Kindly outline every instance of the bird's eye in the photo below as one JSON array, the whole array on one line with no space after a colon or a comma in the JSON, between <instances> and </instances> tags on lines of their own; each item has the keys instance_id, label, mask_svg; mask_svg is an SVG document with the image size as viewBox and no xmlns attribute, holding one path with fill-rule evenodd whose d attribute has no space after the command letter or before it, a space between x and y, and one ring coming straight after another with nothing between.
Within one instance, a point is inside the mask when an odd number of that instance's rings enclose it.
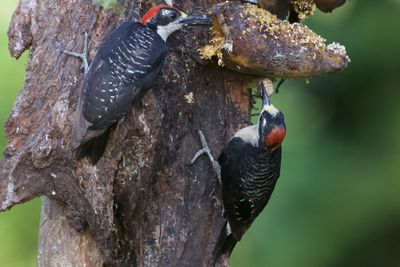
<instances>
[{"instance_id":1,"label":"bird's eye","mask_svg":"<svg viewBox=\"0 0 400 267\"><path fill-rule=\"evenodd\" d=\"M177 15L178 16L176 12L171 12L169 15L170 19L173 20L177 19Z\"/></svg>"}]
</instances>

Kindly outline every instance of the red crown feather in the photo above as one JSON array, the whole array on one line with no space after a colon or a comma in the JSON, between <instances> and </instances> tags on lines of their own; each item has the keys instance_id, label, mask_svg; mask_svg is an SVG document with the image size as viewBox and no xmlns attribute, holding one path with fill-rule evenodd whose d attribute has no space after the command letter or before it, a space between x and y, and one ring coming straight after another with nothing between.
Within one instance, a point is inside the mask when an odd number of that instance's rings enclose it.
<instances>
[{"instance_id":1,"label":"red crown feather","mask_svg":"<svg viewBox=\"0 0 400 267\"><path fill-rule=\"evenodd\" d=\"M159 5L155 6L150 9L145 13L140 20L140 23L144 24L144 25L154 17L160 10L161 9L171 9L175 10L179 12L180 11L176 8L171 6L165 5Z\"/></svg>"}]
</instances>

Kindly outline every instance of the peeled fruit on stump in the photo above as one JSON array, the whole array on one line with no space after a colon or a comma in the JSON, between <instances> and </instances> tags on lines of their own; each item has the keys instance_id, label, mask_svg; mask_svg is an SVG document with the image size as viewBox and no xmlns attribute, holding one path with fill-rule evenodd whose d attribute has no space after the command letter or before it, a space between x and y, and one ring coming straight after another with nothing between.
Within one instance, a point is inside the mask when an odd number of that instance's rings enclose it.
<instances>
[{"instance_id":1,"label":"peeled fruit on stump","mask_svg":"<svg viewBox=\"0 0 400 267\"><path fill-rule=\"evenodd\" d=\"M281 20L269 12L254 5L235 2L223 2L212 7L212 29L213 38L210 44L200 49L203 58L210 59L216 55L219 64L237 72L271 78L299 78L339 71L347 67L350 61L343 46L335 43L326 46L324 39L304 25L296 23L291 24L287 21Z\"/></svg>"}]
</instances>

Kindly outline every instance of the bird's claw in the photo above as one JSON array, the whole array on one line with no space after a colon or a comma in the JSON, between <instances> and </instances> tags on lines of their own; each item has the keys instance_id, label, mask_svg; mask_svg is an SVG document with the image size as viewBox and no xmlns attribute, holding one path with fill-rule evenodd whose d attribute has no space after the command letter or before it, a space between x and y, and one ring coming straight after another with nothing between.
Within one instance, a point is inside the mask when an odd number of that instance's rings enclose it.
<instances>
[{"instance_id":1,"label":"bird's claw","mask_svg":"<svg viewBox=\"0 0 400 267\"><path fill-rule=\"evenodd\" d=\"M88 73L89 67L87 56L88 54L88 35L86 31L84 33L84 40L83 49L82 53L78 53L70 51L62 50L62 52L72 56L80 58L82 61L81 69L83 69L85 75Z\"/></svg>"},{"instance_id":2,"label":"bird's claw","mask_svg":"<svg viewBox=\"0 0 400 267\"><path fill-rule=\"evenodd\" d=\"M190 163L192 165L197 159L197 158L203 154L206 154L208 157L211 163L213 169L217 177L219 183L221 184L221 168L220 164L216 161L211 153L204 135L200 129L198 132L202 146L202 149L197 152L192 159Z\"/></svg>"}]
</instances>

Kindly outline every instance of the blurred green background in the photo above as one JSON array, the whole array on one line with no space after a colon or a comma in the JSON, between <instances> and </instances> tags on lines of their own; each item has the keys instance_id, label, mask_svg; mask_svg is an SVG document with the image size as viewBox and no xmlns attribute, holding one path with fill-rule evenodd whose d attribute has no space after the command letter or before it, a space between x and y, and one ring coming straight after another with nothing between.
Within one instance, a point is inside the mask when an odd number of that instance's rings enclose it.
<instances>
[{"instance_id":1,"label":"blurred green background","mask_svg":"<svg viewBox=\"0 0 400 267\"><path fill-rule=\"evenodd\" d=\"M284 146L283 163L281 177L269 205L237 246L231 261L232 267L381 267L400 267L400 261L400 66L400 0L375 1L371 0L356 1L352 0L330 15L318 13L306 23L330 42L337 41L345 45L352 62L344 72L311 79L309 85L302 81L288 81L283 84L278 95L273 97L273 103L285 113L288 131ZM0 266L36 266L37 235L39 220L40 200L35 200L0 215ZM2 126L23 83L26 54L17 62L8 55L6 33L10 17L17 4L15 0L3 0L0 4L0 122ZM0 132L0 148L5 146L4 134Z\"/></svg>"},{"instance_id":2,"label":"blurred green background","mask_svg":"<svg viewBox=\"0 0 400 267\"><path fill-rule=\"evenodd\" d=\"M38 229L39 225L40 199L36 199L23 205L18 205L11 210L4 213L0 213L0 267L23 267L36 266ZM25 69L25 65L27 61L27 52L18 60L12 59L8 51L8 41L7 32L12 13L17 7L18 1L14 0L0 0L0 99L0 151L4 149L6 142L4 135L3 126L7 117L11 110L17 95L24 83ZM0 153L0 158L2 158L2 151Z\"/></svg>"}]
</instances>

